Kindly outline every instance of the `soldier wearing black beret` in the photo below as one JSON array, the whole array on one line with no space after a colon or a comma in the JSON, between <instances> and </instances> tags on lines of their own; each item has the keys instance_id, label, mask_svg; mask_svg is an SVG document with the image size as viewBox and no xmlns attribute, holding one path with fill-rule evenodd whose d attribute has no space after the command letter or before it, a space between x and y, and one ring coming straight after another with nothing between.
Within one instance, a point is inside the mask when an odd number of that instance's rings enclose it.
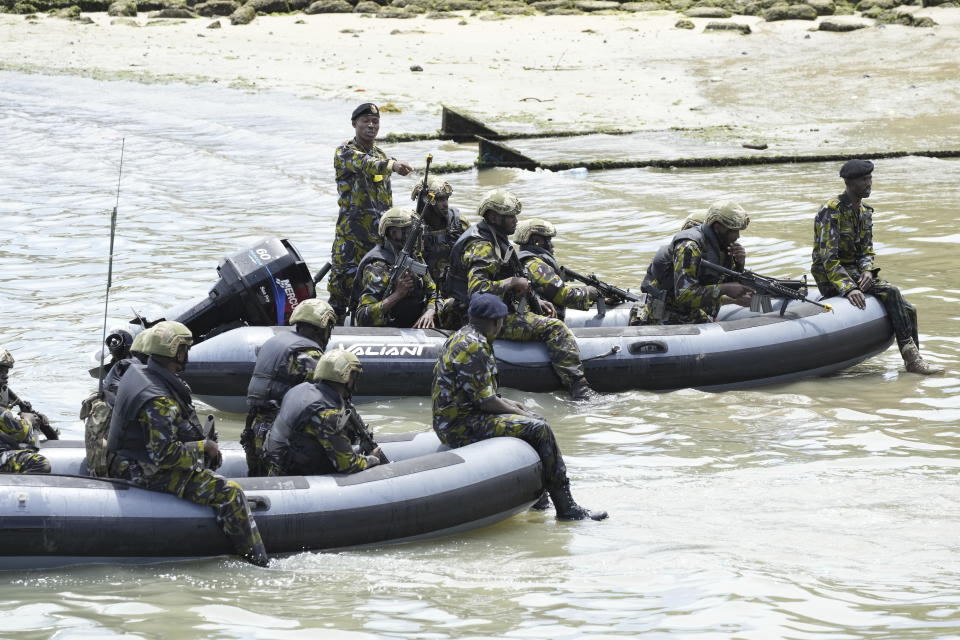
<instances>
[{"instance_id":1,"label":"soldier wearing black beret","mask_svg":"<svg viewBox=\"0 0 960 640\"><path fill-rule=\"evenodd\" d=\"M917 310L904 298L897 287L877 277L880 268L874 265L875 256L872 237L872 222L873 208L862 202L871 195L873 164L870 160L852 159L843 164L839 173L845 184L845 191L837 197L829 200L819 211L815 220L812 274L822 295L829 296L844 295L851 304L859 309L866 309L865 293L870 293L881 301L892 324L907 371L925 375L940 373L942 369L929 365L918 350Z\"/></svg>"}]
</instances>

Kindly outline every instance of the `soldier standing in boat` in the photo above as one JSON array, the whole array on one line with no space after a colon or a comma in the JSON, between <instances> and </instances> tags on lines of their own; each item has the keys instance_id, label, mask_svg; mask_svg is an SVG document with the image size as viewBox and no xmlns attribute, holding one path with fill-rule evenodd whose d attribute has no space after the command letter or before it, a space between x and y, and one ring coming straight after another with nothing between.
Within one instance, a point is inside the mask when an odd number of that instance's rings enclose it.
<instances>
[{"instance_id":1,"label":"soldier standing in boat","mask_svg":"<svg viewBox=\"0 0 960 640\"><path fill-rule=\"evenodd\" d=\"M270 476L303 475L319 475L335 473L355 473L386 461L367 428L358 415L351 399L362 370L359 360L349 351L338 349L326 352L317 363L312 382L304 382L291 389L284 397L280 411L267 437L265 448L265 454ZM354 451L353 444L360 444L361 453Z\"/></svg>"},{"instance_id":2,"label":"soldier standing in boat","mask_svg":"<svg viewBox=\"0 0 960 640\"><path fill-rule=\"evenodd\" d=\"M520 438L532 446L540 457L543 467L543 484L556 509L556 517L561 520L604 519L608 514L604 511L592 511L577 504L572 497L565 465L553 432L542 417L529 411L521 404L501 397L498 392L498 374L492 343L501 331L509 310L499 297L491 294L473 294L468 307L469 322L445 341L435 366L432 388L433 427L442 442L454 448L489 438L504 436ZM535 507L546 508L550 502L542 497Z\"/></svg>"},{"instance_id":3,"label":"soldier standing in boat","mask_svg":"<svg viewBox=\"0 0 960 640\"><path fill-rule=\"evenodd\" d=\"M725 281L725 276L706 269L701 269L701 259L741 272L745 265L745 251L738 241L740 234L749 225L749 217L743 207L729 199L712 203L701 225L687 219L682 231L674 236L671 242L658 250L647 270L641 289L648 294L647 302L632 310L630 324L637 325L670 324L688 324L712 322L719 310L722 296L726 296L734 304L748 307L754 290L739 283Z\"/></svg>"},{"instance_id":4,"label":"soldier standing in boat","mask_svg":"<svg viewBox=\"0 0 960 640\"><path fill-rule=\"evenodd\" d=\"M108 441L109 477L124 479L144 488L172 494L184 500L212 508L219 526L241 557L258 566L267 566L268 557L242 488L235 482L213 472L223 461L213 433L204 434L192 402L190 388L176 375L184 369L193 340L190 330L180 322L163 321L153 327L142 348L149 357L146 365L132 364L120 381Z\"/></svg>"},{"instance_id":5,"label":"soldier standing in boat","mask_svg":"<svg viewBox=\"0 0 960 640\"><path fill-rule=\"evenodd\" d=\"M266 436L279 410L283 397L290 389L304 381L311 381L316 365L327 346L337 318L333 309L327 302L313 298L300 302L291 315L289 321L295 331L280 331L261 346L247 392L248 416L240 440L245 452L249 476L254 477L268 475L263 455Z\"/></svg>"},{"instance_id":6,"label":"soldier standing in boat","mask_svg":"<svg viewBox=\"0 0 960 640\"><path fill-rule=\"evenodd\" d=\"M510 313L503 322L500 338L525 342L536 341L543 342L546 347L554 370L574 400L587 399L592 392L585 378L578 345L571 331L556 315L552 303L539 299L533 291L520 263L515 247L507 239L516 229L521 206L519 199L509 191L498 189L485 194L477 213L483 219L468 229L457 241L451 251L449 272L446 283L447 292L455 300L461 316L466 310L470 296L476 293L491 293L500 297L507 303ZM553 317L545 317L527 310L529 303Z\"/></svg>"},{"instance_id":7,"label":"soldier standing in boat","mask_svg":"<svg viewBox=\"0 0 960 640\"><path fill-rule=\"evenodd\" d=\"M897 287L877 276L879 268L874 266L872 218L874 209L862 202L871 195L873 163L867 160L853 159L843 164L838 175L845 181L845 192L827 201L817 214L814 225L814 244L811 272L823 297L844 295L852 305L861 310L866 308L865 292L874 295L881 301L893 326L899 348L907 371L924 375L940 373L943 369L929 365L920 354L916 310L903 296Z\"/></svg>"},{"instance_id":8,"label":"soldier standing in boat","mask_svg":"<svg viewBox=\"0 0 960 640\"><path fill-rule=\"evenodd\" d=\"M9 374L15 363L13 355L7 349L0 349L0 473L34 474L39 473L50 473L51 469L49 461L42 455L38 453L38 437L36 432L41 421L46 421L45 416L33 411L29 403L20 399L8 386ZM19 409L16 414L14 408Z\"/></svg>"},{"instance_id":9,"label":"soldier standing in boat","mask_svg":"<svg viewBox=\"0 0 960 640\"><path fill-rule=\"evenodd\" d=\"M392 268L414 229L416 214L413 210L395 207L384 213L379 222L380 242L364 256L358 267L351 307L354 323L358 326L365 326L430 329L435 327L435 319L439 305L437 289L428 269L421 276L408 270L396 276L391 275ZM413 253L423 267L423 258L415 246Z\"/></svg>"},{"instance_id":10,"label":"soldier standing in boat","mask_svg":"<svg viewBox=\"0 0 960 640\"><path fill-rule=\"evenodd\" d=\"M351 115L351 122L355 130L355 137L339 146L335 152L334 165L338 196L339 211L332 248L331 267L328 283L329 302L336 312L341 323L346 315L358 264L363 256L377 243L376 231L381 214L393 205L390 176L393 172L405 177L413 170L410 165L389 157L375 143L380 123L380 110L374 103L364 103L356 108Z\"/></svg>"},{"instance_id":11,"label":"soldier standing in boat","mask_svg":"<svg viewBox=\"0 0 960 640\"><path fill-rule=\"evenodd\" d=\"M601 294L594 286L568 284L563 280L561 268L554 257L552 240L556 235L555 225L543 219L534 218L519 222L513 238L519 247L519 258L524 267L526 276L537 295L553 304L558 318L564 320L566 307L583 310L589 309Z\"/></svg>"}]
</instances>

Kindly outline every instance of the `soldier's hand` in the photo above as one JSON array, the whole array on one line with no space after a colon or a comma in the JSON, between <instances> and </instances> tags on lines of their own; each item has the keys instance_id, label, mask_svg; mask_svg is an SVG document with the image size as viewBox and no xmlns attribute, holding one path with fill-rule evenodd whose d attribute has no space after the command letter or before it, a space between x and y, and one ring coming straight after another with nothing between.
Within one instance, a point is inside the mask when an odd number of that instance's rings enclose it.
<instances>
[{"instance_id":1,"label":"soldier's hand","mask_svg":"<svg viewBox=\"0 0 960 640\"><path fill-rule=\"evenodd\" d=\"M544 312L547 317L553 318L557 318L557 313L556 308L554 304L546 300L540 299L541 308Z\"/></svg>"},{"instance_id":2,"label":"soldier's hand","mask_svg":"<svg viewBox=\"0 0 960 640\"><path fill-rule=\"evenodd\" d=\"M208 467L214 470L218 468L222 465L222 455L216 442L207 438L204 442L203 448Z\"/></svg>"},{"instance_id":3,"label":"soldier's hand","mask_svg":"<svg viewBox=\"0 0 960 640\"><path fill-rule=\"evenodd\" d=\"M380 464L380 458L375 455L366 455L365 457L367 464L367 468L371 468Z\"/></svg>"},{"instance_id":4,"label":"soldier's hand","mask_svg":"<svg viewBox=\"0 0 960 640\"><path fill-rule=\"evenodd\" d=\"M508 279L506 286L517 295L526 295L530 290L530 285L528 279L521 277L512 277Z\"/></svg>"},{"instance_id":5,"label":"soldier's hand","mask_svg":"<svg viewBox=\"0 0 960 640\"><path fill-rule=\"evenodd\" d=\"M875 280L874 274L870 271L864 271L861 275L858 281L858 286L862 292L868 292L872 286Z\"/></svg>"},{"instance_id":6,"label":"soldier's hand","mask_svg":"<svg viewBox=\"0 0 960 640\"><path fill-rule=\"evenodd\" d=\"M600 293L598 289L592 286L585 286L586 291L588 300L592 302L596 300L600 297Z\"/></svg>"},{"instance_id":7,"label":"soldier's hand","mask_svg":"<svg viewBox=\"0 0 960 640\"><path fill-rule=\"evenodd\" d=\"M424 314L420 316L414 324L412 328L423 329L431 329L435 327L435 309L431 307Z\"/></svg>"},{"instance_id":8,"label":"soldier's hand","mask_svg":"<svg viewBox=\"0 0 960 640\"><path fill-rule=\"evenodd\" d=\"M863 293L858 289L853 289L846 296L849 302L854 306L861 310L865 309L866 305L865 299Z\"/></svg>"},{"instance_id":9,"label":"soldier's hand","mask_svg":"<svg viewBox=\"0 0 960 640\"><path fill-rule=\"evenodd\" d=\"M409 174L413 171L413 167L406 163L399 161L395 161L393 165L393 171L397 173L402 176L405 176Z\"/></svg>"},{"instance_id":10,"label":"soldier's hand","mask_svg":"<svg viewBox=\"0 0 960 640\"><path fill-rule=\"evenodd\" d=\"M398 278L395 291L401 298L406 296L414 289L414 283L413 276L409 270L407 270Z\"/></svg>"},{"instance_id":11,"label":"soldier's hand","mask_svg":"<svg viewBox=\"0 0 960 640\"><path fill-rule=\"evenodd\" d=\"M380 446L378 446L372 451L371 455L377 457L380 463L386 463L387 459Z\"/></svg>"},{"instance_id":12,"label":"soldier's hand","mask_svg":"<svg viewBox=\"0 0 960 640\"><path fill-rule=\"evenodd\" d=\"M745 307L749 307L754 291L750 288L739 283L724 283L719 286L721 294L730 297L732 303Z\"/></svg>"},{"instance_id":13,"label":"soldier's hand","mask_svg":"<svg viewBox=\"0 0 960 640\"><path fill-rule=\"evenodd\" d=\"M745 248L737 242L735 242L729 246L727 250L729 255L733 260L735 266L735 270L742 270L745 264L745 256L746 258Z\"/></svg>"}]
</instances>

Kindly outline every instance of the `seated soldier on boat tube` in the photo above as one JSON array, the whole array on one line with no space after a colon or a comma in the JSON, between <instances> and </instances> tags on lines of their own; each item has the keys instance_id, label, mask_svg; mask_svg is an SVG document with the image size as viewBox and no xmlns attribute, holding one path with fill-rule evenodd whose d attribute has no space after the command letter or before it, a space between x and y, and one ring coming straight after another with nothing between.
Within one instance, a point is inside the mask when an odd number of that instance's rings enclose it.
<instances>
[{"instance_id":1,"label":"seated soldier on boat tube","mask_svg":"<svg viewBox=\"0 0 960 640\"><path fill-rule=\"evenodd\" d=\"M631 312L630 324L635 325L706 323L713 321L720 307L722 297L727 296L733 304L749 306L753 293L752 289L739 283L726 281L725 276L701 267L702 258L735 271L743 271L745 263L745 251L738 241L740 234L749 225L749 217L743 207L731 200L716 201L709 209L702 224L687 226L667 244L658 250L649 266L641 290L648 294L648 301Z\"/></svg>"}]
</instances>

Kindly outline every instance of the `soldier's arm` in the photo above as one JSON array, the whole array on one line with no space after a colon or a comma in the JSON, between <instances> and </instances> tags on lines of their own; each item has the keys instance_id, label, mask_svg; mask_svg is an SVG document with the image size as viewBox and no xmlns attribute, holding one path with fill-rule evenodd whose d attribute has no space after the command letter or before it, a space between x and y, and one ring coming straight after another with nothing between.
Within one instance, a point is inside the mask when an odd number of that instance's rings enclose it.
<instances>
[{"instance_id":1,"label":"soldier's arm","mask_svg":"<svg viewBox=\"0 0 960 640\"><path fill-rule=\"evenodd\" d=\"M303 381L314 381L313 377L316 365L323 353L317 349L311 348L294 352L290 357L288 361L288 374L297 379Z\"/></svg>"},{"instance_id":2,"label":"soldier's arm","mask_svg":"<svg viewBox=\"0 0 960 640\"><path fill-rule=\"evenodd\" d=\"M341 413L336 409L325 409L314 415L304 428L304 434L316 439L337 471L343 473L352 473L364 470L369 466L365 456L354 451L351 440L347 436L338 426L338 420Z\"/></svg>"},{"instance_id":3,"label":"soldier's arm","mask_svg":"<svg viewBox=\"0 0 960 640\"><path fill-rule=\"evenodd\" d=\"M138 424L146 436L146 448L149 460L161 470L186 469L198 469L203 467L204 457L204 440L185 443L176 438L177 425L185 419L175 401L167 397L160 396L153 399L144 405L138 415Z\"/></svg>"},{"instance_id":4,"label":"soldier's arm","mask_svg":"<svg viewBox=\"0 0 960 640\"><path fill-rule=\"evenodd\" d=\"M859 253L857 263L861 272L874 270L875 251L873 247L872 218L872 212L865 210L863 213L863 219L860 228L860 235L858 239L858 245Z\"/></svg>"},{"instance_id":5,"label":"soldier's arm","mask_svg":"<svg viewBox=\"0 0 960 640\"><path fill-rule=\"evenodd\" d=\"M497 396L496 366L494 357L491 349L476 341L469 341L457 346L457 350L451 355L451 359L455 364L456 385L460 387L470 399L472 404L477 408L481 408L489 399Z\"/></svg>"},{"instance_id":6,"label":"soldier's arm","mask_svg":"<svg viewBox=\"0 0 960 640\"><path fill-rule=\"evenodd\" d=\"M489 293L503 297L507 291L506 283L509 279L495 280L499 267L499 263L491 243L484 241L478 241L470 243L463 255L463 261L468 271L468 296L477 293Z\"/></svg>"},{"instance_id":7,"label":"soldier's arm","mask_svg":"<svg viewBox=\"0 0 960 640\"><path fill-rule=\"evenodd\" d=\"M538 258L532 258L525 263L526 276L539 296L557 305L584 310L590 309L595 300L595 296L591 296L591 290L587 287L565 283L548 263Z\"/></svg>"},{"instance_id":8,"label":"soldier's arm","mask_svg":"<svg viewBox=\"0 0 960 640\"><path fill-rule=\"evenodd\" d=\"M385 263L378 261L366 266L362 275L362 289L355 315L358 326L387 326L390 320L390 311L384 307L383 303L390 278L389 271Z\"/></svg>"},{"instance_id":9,"label":"soldier's arm","mask_svg":"<svg viewBox=\"0 0 960 640\"><path fill-rule=\"evenodd\" d=\"M675 247L674 267L674 297L680 305L690 309L701 309L708 310L717 308L720 303L721 291L719 285L702 285L699 280L700 262L702 258L702 251L696 242L687 240L679 243Z\"/></svg>"},{"instance_id":10,"label":"soldier's arm","mask_svg":"<svg viewBox=\"0 0 960 640\"><path fill-rule=\"evenodd\" d=\"M426 306L427 309L435 308L435 305L439 296L438 288L431 274L427 271L423 278L425 292ZM425 258L421 254L418 258L421 262L426 263Z\"/></svg>"},{"instance_id":11,"label":"soldier's arm","mask_svg":"<svg viewBox=\"0 0 960 640\"><path fill-rule=\"evenodd\" d=\"M349 144L339 146L335 155L335 171L339 174L348 172L352 173L365 174L369 176L389 176L393 169L394 160L382 157L373 153L368 153Z\"/></svg>"},{"instance_id":12,"label":"soldier's arm","mask_svg":"<svg viewBox=\"0 0 960 640\"><path fill-rule=\"evenodd\" d=\"M32 425L30 421L19 416L10 409L6 408L0 408L0 432L8 436L21 443L30 441L31 435Z\"/></svg>"},{"instance_id":13,"label":"soldier's arm","mask_svg":"<svg viewBox=\"0 0 960 640\"><path fill-rule=\"evenodd\" d=\"M858 288L855 281L841 264L839 257L839 231L837 222L835 217L837 213L834 209L826 206L818 212L815 223L815 250L831 284L840 294L845 296L851 291Z\"/></svg>"}]
</instances>

